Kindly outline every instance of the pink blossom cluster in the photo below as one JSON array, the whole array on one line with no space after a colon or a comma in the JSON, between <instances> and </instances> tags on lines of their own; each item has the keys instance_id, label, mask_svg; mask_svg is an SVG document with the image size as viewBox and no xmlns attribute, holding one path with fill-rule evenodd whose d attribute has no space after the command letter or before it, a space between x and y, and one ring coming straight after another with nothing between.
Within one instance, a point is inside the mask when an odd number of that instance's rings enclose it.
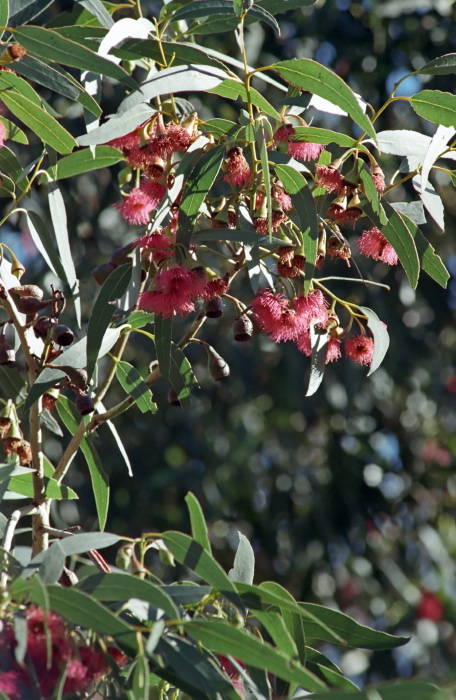
<instances>
[{"instance_id":1,"label":"pink blossom cluster","mask_svg":"<svg viewBox=\"0 0 456 700\"><path fill-rule=\"evenodd\" d=\"M63 671L65 675L63 693L82 694L108 674L114 662L120 666L127 662L127 657L115 647L108 648L110 658L109 663L102 651L95 651L90 647L78 644L60 616L52 612L47 614L39 607L33 606L24 611L27 622L27 646L26 661L31 663L42 697L46 699L52 696ZM16 642L11 628L5 621L0 640L0 690L12 700L20 700L34 696L32 689L34 685L27 671L27 664L20 665L15 658ZM48 658L46 626L51 640Z\"/></svg>"},{"instance_id":2,"label":"pink blossom cluster","mask_svg":"<svg viewBox=\"0 0 456 700\"><path fill-rule=\"evenodd\" d=\"M328 301L322 292L318 289L311 292L306 296L298 296L291 301L283 294L273 292L269 289L261 289L251 304L254 319L260 329L276 342L289 341L295 342L299 350L309 357L312 353L311 342L311 326L329 329L329 338L327 348L326 362L336 361L341 355L340 351L341 341L337 336L333 335L330 322L331 318ZM369 336L360 334L353 336L349 336L345 341L345 354L352 360L361 364L370 364L373 357L374 346L373 339Z\"/></svg>"}]
</instances>

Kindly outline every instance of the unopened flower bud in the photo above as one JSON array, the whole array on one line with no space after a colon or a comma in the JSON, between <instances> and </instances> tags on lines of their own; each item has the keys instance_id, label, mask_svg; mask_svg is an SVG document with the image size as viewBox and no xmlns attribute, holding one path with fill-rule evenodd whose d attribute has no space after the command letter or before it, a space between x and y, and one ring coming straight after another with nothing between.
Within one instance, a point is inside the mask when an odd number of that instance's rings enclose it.
<instances>
[{"instance_id":1,"label":"unopened flower bud","mask_svg":"<svg viewBox=\"0 0 456 700\"><path fill-rule=\"evenodd\" d=\"M215 296L215 297L207 301L204 306L205 313L208 318L216 318L220 317L223 313L224 305L223 301L220 296Z\"/></svg>"},{"instance_id":2,"label":"unopened flower bud","mask_svg":"<svg viewBox=\"0 0 456 700\"><path fill-rule=\"evenodd\" d=\"M80 415L84 416L89 414L93 412L95 408L94 403L91 397L89 397L86 393L82 392L77 395L76 402L76 408Z\"/></svg>"},{"instance_id":3,"label":"unopened flower bud","mask_svg":"<svg viewBox=\"0 0 456 700\"><path fill-rule=\"evenodd\" d=\"M52 341L61 346L67 346L71 345L74 339L74 334L72 330L67 326L63 324L56 324L52 326L51 333Z\"/></svg>"},{"instance_id":4,"label":"unopened flower bud","mask_svg":"<svg viewBox=\"0 0 456 700\"><path fill-rule=\"evenodd\" d=\"M129 255L135 248L137 245L137 241L135 240L122 247L115 250L111 255L108 264L111 263L115 265L115 266L124 264L131 263L131 259Z\"/></svg>"},{"instance_id":5,"label":"unopened flower bud","mask_svg":"<svg viewBox=\"0 0 456 700\"><path fill-rule=\"evenodd\" d=\"M46 316L40 316L33 325L33 329L37 337L44 339L46 338L50 327L54 324L56 324L56 319Z\"/></svg>"},{"instance_id":6,"label":"unopened flower bud","mask_svg":"<svg viewBox=\"0 0 456 700\"><path fill-rule=\"evenodd\" d=\"M51 412L54 408L57 401L60 393L59 389L55 388L49 388L44 394L42 398L42 403L43 409L46 409Z\"/></svg>"},{"instance_id":7,"label":"unopened flower bud","mask_svg":"<svg viewBox=\"0 0 456 700\"><path fill-rule=\"evenodd\" d=\"M17 457L18 455L20 465L23 466L30 464L32 461L32 452L31 447L29 442L24 439L22 439L19 444L16 451Z\"/></svg>"},{"instance_id":8,"label":"unopened flower bud","mask_svg":"<svg viewBox=\"0 0 456 700\"><path fill-rule=\"evenodd\" d=\"M0 335L0 365L10 365L14 363L16 359L16 354L14 349L7 341L5 335Z\"/></svg>"},{"instance_id":9,"label":"unopened flower bud","mask_svg":"<svg viewBox=\"0 0 456 700\"><path fill-rule=\"evenodd\" d=\"M208 362L208 370L211 377L214 381L218 381L229 376L230 374L230 369L227 363L213 348L209 347L208 350L209 359Z\"/></svg>"},{"instance_id":10,"label":"unopened flower bud","mask_svg":"<svg viewBox=\"0 0 456 700\"><path fill-rule=\"evenodd\" d=\"M13 61L20 60L25 54L26 56L26 49L21 45L17 43L10 45L7 48L9 54L12 60Z\"/></svg>"},{"instance_id":11,"label":"unopened flower bud","mask_svg":"<svg viewBox=\"0 0 456 700\"><path fill-rule=\"evenodd\" d=\"M99 285L102 285L117 266L117 265L111 262L107 262L100 265L93 269L91 273L95 280Z\"/></svg>"},{"instance_id":12,"label":"unopened flower bud","mask_svg":"<svg viewBox=\"0 0 456 700\"><path fill-rule=\"evenodd\" d=\"M238 342L244 342L249 340L252 338L254 330L252 322L249 317L244 314L237 319L236 319L233 325L233 335L234 339Z\"/></svg>"},{"instance_id":13,"label":"unopened flower bud","mask_svg":"<svg viewBox=\"0 0 456 700\"><path fill-rule=\"evenodd\" d=\"M167 394L168 402L171 406L181 406L181 401L180 403L179 397L176 391L173 387L170 387L168 391L168 396Z\"/></svg>"},{"instance_id":14,"label":"unopened flower bud","mask_svg":"<svg viewBox=\"0 0 456 700\"><path fill-rule=\"evenodd\" d=\"M127 571L129 568L131 563L133 552L133 548L131 544L126 544L119 548L117 553L115 562L117 567L123 570Z\"/></svg>"}]
</instances>

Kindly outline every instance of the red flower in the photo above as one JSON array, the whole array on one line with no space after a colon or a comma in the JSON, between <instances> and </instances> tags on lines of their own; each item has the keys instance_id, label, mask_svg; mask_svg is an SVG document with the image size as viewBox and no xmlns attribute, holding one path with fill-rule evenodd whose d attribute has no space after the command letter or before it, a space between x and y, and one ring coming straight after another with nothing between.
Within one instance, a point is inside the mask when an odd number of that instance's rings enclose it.
<instances>
[{"instance_id":1,"label":"red flower","mask_svg":"<svg viewBox=\"0 0 456 700\"><path fill-rule=\"evenodd\" d=\"M422 597L417 610L418 619L429 619L436 622L440 621L443 617L444 609L442 604L438 597L434 593L427 591L423 591Z\"/></svg>"},{"instance_id":2,"label":"red flower","mask_svg":"<svg viewBox=\"0 0 456 700\"><path fill-rule=\"evenodd\" d=\"M32 693L27 676L23 671L10 670L5 672L0 672L0 692L4 693L10 700L23 700L24 698L31 697Z\"/></svg>"},{"instance_id":3,"label":"red flower","mask_svg":"<svg viewBox=\"0 0 456 700\"><path fill-rule=\"evenodd\" d=\"M153 182L148 180L144 180L140 185L139 189L147 195L150 199L154 209L156 208L163 198L167 190L166 186L158 182Z\"/></svg>"},{"instance_id":4,"label":"red flower","mask_svg":"<svg viewBox=\"0 0 456 700\"><path fill-rule=\"evenodd\" d=\"M8 137L8 130L4 123L0 120L0 147L4 147L3 146Z\"/></svg>"},{"instance_id":5,"label":"red flower","mask_svg":"<svg viewBox=\"0 0 456 700\"><path fill-rule=\"evenodd\" d=\"M297 297L294 301L294 306L297 315L302 327L309 329L311 324L326 327L328 320L328 306L330 305L320 289L311 292L306 296Z\"/></svg>"},{"instance_id":6,"label":"red flower","mask_svg":"<svg viewBox=\"0 0 456 700\"><path fill-rule=\"evenodd\" d=\"M135 225L146 225L150 219L150 213L158 206L152 198L148 194L138 187L131 190L129 196L122 202L113 206L118 208L121 215L128 224Z\"/></svg>"},{"instance_id":7,"label":"red flower","mask_svg":"<svg viewBox=\"0 0 456 700\"><path fill-rule=\"evenodd\" d=\"M348 337L345 341L345 353L348 358L360 364L370 365L372 362L374 350L374 342L372 338L363 334L360 334Z\"/></svg>"},{"instance_id":8,"label":"red flower","mask_svg":"<svg viewBox=\"0 0 456 700\"><path fill-rule=\"evenodd\" d=\"M361 236L357 241L357 245L360 253L367 257L370 257L390 265L396 265L398 262L398 256L394 249L379 229L375 227L371 229L364 231Z\"/></svg>"},{"instance_id":9,"label":"red flower","mask_svg":"<svg viewBox=\"0 0 456 700\"><path fill-rule=\"evenodd\" d=\"M269 289L262 289L254 299L251 304L255 321L262 331L268 334L271 338L277 342L291 340L296 340L301 330L297 315L290 305L289 301L284 295L279 293L275 294Z\"/></svg>"},{"instance_id":10,"label":"red flower","mask_svg":"<svg viewBox=\"0 0 456 700\"><path fill-rule=\"evenodd\" d=\"M304 161L316 160L325 148L325 146L321 144L310 143L306 142L289 142L288 147L288 154L292 157Z\"/></svg>"},{"instance_id":11,"label":"red flower","mask_svg":"<svg viewBox=\"0 0 456 700\"><path fill-rule=\"evenodd\" d=\"M159 314L166 318L170 317L175 314L186 315L194 311L193 300L203 295L206 284L205 274L200 276L198 269L190 270L184 267L174 267L166 269L159 270L154 280L154 290L145 292L140 295L138 308Z\"/></svg>"},{"instance_id":12,"label":"red flower","mask_svg":"<svg viewBox=\"0 0 456 700\"><path fill-rule=\"evenodd\" d=\"M341 192L344 186L344 181L339 171L331 165L327 166L318 164L315 166L316 180L316 185L326 189L329 194L335 192L338 194Z\"/></svg>"},{"instance_id":13,"label":"red flower","mask_svg":"<svg viewBox=\"0 0 456 700\"><path fill-rule=\"evenodd\" d=\"M239 693L243 699L245 696L245 684L242 682L240 673L231 661L225 656L219 654L219 660L223 670L228 676L231 681L233 685ZM245 668L245 665L237 659L236 660L242 668Z\"/></svg>"},{"instance_id":14,"label":"red flower","mask_svg":"<svg viewBox=\"0 0 456 700\"><path fill-rule=\"evenodd\" d=\"M224 177L225 182L237 186L241 187L244 185L251 175L251 171L247 161L243 154L242 148L236 146L228 151L227 155L224 162L224 170L226 174Z\"/></svg>"},{"instance_id":15,"label":"red flower","mask_svg":"<svg viewBox=\"0 0 456 700\"><path fill-rule=\"evenodd\" d=\"M207 283L207 284L202 295L205 300L209 300L221 296L227 292L229 288L229 281L224 279L216 278Z\"/></svg>"}]
</instances>

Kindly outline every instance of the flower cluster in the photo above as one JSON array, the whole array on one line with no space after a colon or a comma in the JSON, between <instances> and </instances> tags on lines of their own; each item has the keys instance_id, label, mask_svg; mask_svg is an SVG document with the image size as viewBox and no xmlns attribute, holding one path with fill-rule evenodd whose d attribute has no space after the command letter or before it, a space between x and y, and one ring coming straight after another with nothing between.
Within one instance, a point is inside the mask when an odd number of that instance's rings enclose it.
<instances>
[{"instance_id":1,"label":"flower cluster","mask_svg":"<svg viewBox=\"0 0 456 700\"><path fill-rule=\"evenodd\" d=\"M63 693L83 694L108 674L114 663L121 667L127 660L126 656L115 647L109 648L107 655L101 651L94 651L93 646L81 645L81 637L76 641L60 616L52 612L46 614L40 607L32 606L25 611L27 626L27 646L25 664L21 665L16 661L15 654L16 641L11 627L5 620L0 639L0 690L12 700L21 700L28 697L34 697L33 688L34 684L26 669L32 665L34 675L39 686L41 696L46 699L52 696L63 672L65 676ZM47 634L50 639L50 648L47 644Z\"/></svg>"}]
</instances>

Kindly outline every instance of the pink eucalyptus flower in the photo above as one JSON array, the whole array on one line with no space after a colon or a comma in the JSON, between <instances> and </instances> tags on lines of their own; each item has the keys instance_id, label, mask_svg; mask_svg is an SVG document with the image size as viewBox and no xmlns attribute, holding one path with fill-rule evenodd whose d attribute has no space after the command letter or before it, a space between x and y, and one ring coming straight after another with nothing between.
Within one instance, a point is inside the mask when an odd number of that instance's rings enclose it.
<instances>
[{"instance_id":1,"label":"pink eucalyptus flower","mask_svg":"<svg viewBox=\"0 0 456 700\"><path fill-rule=\"evenodd\" d=\"M193 300L203 295L206 284L205 275L200 275L199 270L189 270L184 267L173 267L158 271L154 280L153 290L141 293L139 300L139 308L159 314L166 318L171 317L176 313L180 315L186 315L194 311Z\"/></svg>"},{"instance_id":2,"label":"pink eucalyptus flower","mask_svg":"<svg viewBox=\"0 0 456 700\"><path fill-rule=\"evenodd\" d=\"M278 342L296 339L301 329L297 316L289 301L284 295L279 293L275 294L268 289L262 289L252 302L253 315L256 322L260 329L266 333L274 340Z\"/></svg>"},{"instance_id":3,"label":"pink eucalyptus flower","mask_svg":"<svg viewBox=\"0 0 456 700\"><path fill-rule=\"evenodd\" d=\"M6 140L7 140L8 136L8 130L4 123L0 120L0 147L3 147Z\"/></svg>"},{"instance_id":4,"label":"pink eucalyptus flower","mask_svg":"<svg viewBox=\"0 0 456 700\"><path fill-rule=\"evenodd\" d=\"M113 206L118 208L121 215L128 224L135 225L145 225L149 223L151 213L157 206L156 200L152 199L145 191L138 187L132 189L128 197L122 202Z\"/></svg>"},{"instance_id":5,"label":"pink eucalyptus flower","mask_svg":"<svg viewBox=\"0 0 456 700\"><path fill-rule=\"evenodd\" d=\"M251 176L251 171L248 163L243 154L242 148L236 146L230 149L227 154L224 163L224 170L226 173L224 177L224 181L235 186L242 187Z\"/></svg>"},{"instance_id":6,"label":"pink eucalyptus flower","mask_svg":"<svg viewBox=\"0 0 456 700\"><path fill-rule=\"evenodd\" d=\"M364 231L361 236L357 241L357 245L360 252L363 255L385 263L389 265L396 265L398 262L398 256L394 249L379 229L375 227L371 229Z\"/></svg>"},{"instance_id":7,"label":"pink eucalyptus flower","mask_svg":"<svg viewBox=\"0 0 456 700\"><path fill-rule=\"evenodd\" d=\"M328 320L328 310L329 304L321 290L318 289L311 292L306 296L300 296L294 299L294 306L297 316L302 327L308 329L312 323L321 327L326 327Z\"/></svg>"},{"instance_id":8,"label":"pink eucalyptus flower","mask_svg":"<svg viewBox=\"0 0 456 700\"><path fill-rule=\"evenodd\" d=\"M370 365L372 362L374 350L374 343L373 338L363 334L358 334L353 336L349 336L345 341L345 353L348 358L360 364Z\"/></svg>"},{"instance_id":9,"label":"pink eucalyptus flower","mask_svg":"<svg viewBox=\"0 0 456 700\"><path fill-rule=\"evenodd\" d=\"M339 194L342 190L344 186L344 182L343 178L338 170L330 165L328 166L316 164L315 168L316 178L316 185L326 189L328 193L335 193Z\"/></svg>"},{"instance_id":10,"label":"pink eucalyptus flower","mask_svg":"<svg viewBox=\"0 0 456 700\"><path fill-rule=\"evenodd\" d=\"M325 146L321 144L310 143L306 142L289 142L288 147L288 154L292 157L304 161L317 160L324 149L325 151Z\"/></svg>"}]
</instances>

